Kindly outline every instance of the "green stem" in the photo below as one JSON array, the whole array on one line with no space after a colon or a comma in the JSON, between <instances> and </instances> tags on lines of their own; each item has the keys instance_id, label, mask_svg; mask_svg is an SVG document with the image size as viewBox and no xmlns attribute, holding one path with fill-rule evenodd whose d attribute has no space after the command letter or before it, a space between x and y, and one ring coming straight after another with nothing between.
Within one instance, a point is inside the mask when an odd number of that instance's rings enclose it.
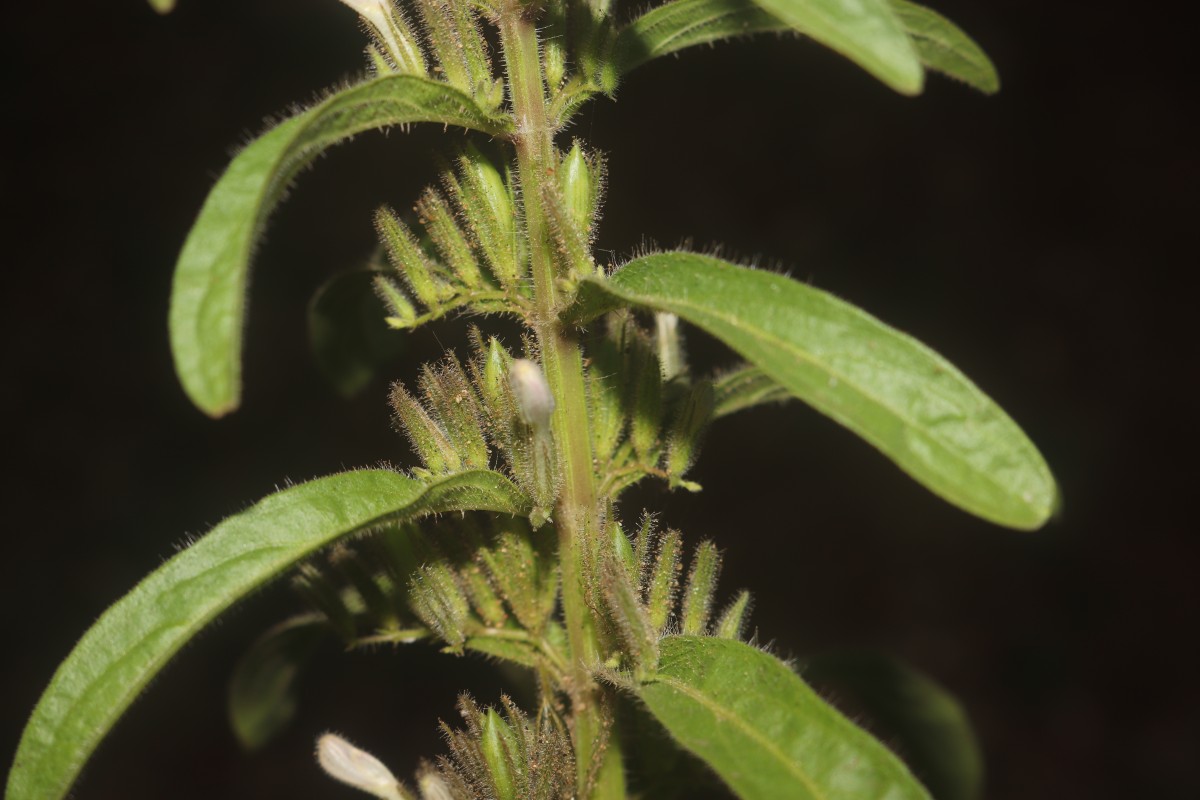
<instances>
[{"instance_id":1,"label":"green stem","mask_svg":"<svg viewBox=\"0 0 1200 800\"><path fill-rule=\"evenodd\" d=\"M611 703L602 688L594 681L588 667L601 661L596 628L585 590L589 576L583 556L598 537L600 517L593 468L581 353L577 336L556 321L559 308L558 272L541 187L555 174L556 163L535 23L517 0L510 0L501 12L500 34L516 125L513 139L517 156L534 287L534 327L547 380L557 403L552 425L564 479L556 505L555 520L558 533L563 605L570 655L568 675L573 720L579 796L618 800L626 795L619 747L605 719L611 719Z\"/></svg>"}]
</instances>

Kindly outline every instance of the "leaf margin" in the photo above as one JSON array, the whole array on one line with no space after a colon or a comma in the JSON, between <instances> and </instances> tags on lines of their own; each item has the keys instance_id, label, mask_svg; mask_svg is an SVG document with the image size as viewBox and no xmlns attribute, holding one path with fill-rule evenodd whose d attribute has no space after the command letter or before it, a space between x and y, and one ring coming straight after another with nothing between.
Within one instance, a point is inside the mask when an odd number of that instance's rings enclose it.
<instances>
[{"instance_id":1,"label":"leaf margin","mask_svg":"<svg viewBox=\"0 0 1200 800\"><path fill-rule=\"evenodd\" d=\"M941 355L915 338L887 325L861 308L815 288L776 273L744 267L716 257L678 250L660 252L633 259L605 278L590 275L581 280L574 304L563 313L564 322L581 324L599 314L621 307L633 306L674 313L722 341L806 403L863 438L921 484L946 501L981 518L1016 530L1034 530L1042 526L1058 509L1060 502L1057 484L1043 456L1025 433L1000 406ZM927 442L885 443L879 434L863 426L861 421L837 411L810 386L800 386L767 368L754 354L730 341L730 333L717 330L722 326L699 320L700 315L680 299L687 293L677 286L657 299L620 286L632 274L644 281L646 274L663 274L681 259L683 267L705 271L704 283L720 282L719 272L743 276L736 280L757 282L760 297L789 295L824 305L831 313L844 314L892 339L927 362L931 371L971 395L1015 443L1014 456L1027 480L1034 480L1037 491L1026 489L1021 496L1000 485L993 470L972 469L974 474L994 484L1004 499L999 502L983 499L978 491L964 490L962 486L946 482L944 465L940 470L922 460L920 450ZM834 385L853 386L845 377L826 369ZM927 440L943 446L954 456L954 449L930 435ZM821 363L806 352L797 362ZM771 308L779 313L790 309L786 304L778 303ZM758 306L756 310L758 319L771 317ZM921 431L920 426L909 426L907 431ZM869 392L861 396L876 401Z\"/></svg>"},{"instance_id":2,"label":"leaf margin","mask_svg":"<svg viewBox=\"0 0 1200 800\"><path fill-rule=\"evenodd\" d=\"M625 25L618 34L614 51L620 73L624 75L653 60L691 47L766 33L801 33L751 0L673 0L652 8ZM959 26L933 9L905 0L888 0L892 10L925 69L950 77L989 95L999 91L1000 80L993 64L983 49ZM961 58L973 63L978 73L964 72L945 60L943 51L956 52ZM938 43L930 33L928 25L940 25L944 39ZM687 22L679 25L680 17Z\"/></svg>"},{"instance_id":3,"label":"leaf margin","mask_svg":"<svg viewBox=\"0 0 1200 800\"><path fill-rule=\"evenodd\" d=\"M175 372L191 402L210 417L220 417L236 409L240 403L242 339L245 325L250 268L269 217L294 179L326 149L365 131L424 122L437 123L504 136L512 126L507 117L488 115L471 97L446 83L414 75L391 74L356 83L332 93L317 104L281 122L253 140L234 157L209 192L178 256L172 281L168 326ZM417 109L417 102L404 92L427 92L420 102L435 110ZM340 120L346 123L332 132L321 133L321 125ZM364 109L373 112L360 119L352 112ZM439 102L447 106L439 110L434 104Z\"/></svg>"},{"instance_id":4,"label":"leaf margin","mask_svg":"<svg viewBox=\"0 0 1200 800\"><path fill-rule=\"evenodd\" d=\"M862 795L827 793L822 780L813 775L816 770L789 757L800 743L797 729L815 725L813 716L801 721L795 711L788 718L783 702L797 699L806 712L816 711L824 715L820 747L829 749L829 730L837 736L837 743L850 746L856 758L843 760L836 769L845 770L861 766L864 755L880 773L886 785L901 792L887 797L930 800L928 793L907 768L887 747L823 700L784 661L739 640L704 636L671 635L661 638L659 666L634 681L622 681L622 685L633 692L680 746L707 763L742 800L768 800L783 796L819 800ZM734 701L710 696L669 672L683 663L686 668L698 667L706 680L717 669L739 660L741 683L732 686L731 693L743 707L752 707L755 689L771 688L772 719L743 720L746 712L731 708ZM747 774L740 759L722 754L722 741L731 731L740 732L738 728L749 730L745 738L759 743L758 751L771 757L766 766L760 761ZM688 701L726 724L709 736L676 716L681 706L686 713ZM802 785L807 794L785 791L776 783L764 788L764 781L771 783L771 764L798 779L790 787L793 791ZM782 732L796 737L786 752L760 730L770 722L776 723L776 736ZM687 699L674 708L670 707L681 695ZM854 777L843 772L835 776L840 780ZM780 697L777 690L787 690L787 697Z\"/></svg>"},{"instance_id":5,"label":"leaf margin","mask_svg":"<svg viewBox=\"0 0 1200 800\"><path fill-rule=\"evenodd\" d=\"M287 488L267 496L239 514L227 518L186 549L174 555L113 604L93 624L59 666L25 726L7 781L6 800L46 800L65 797L93 751L154 677L190 639L225 610L307 556L338 539L387 521L455 510L484 510L499 513L528 514L529 502L504 475L486 470L464 471L426 483L383 468L338 473ZM347 484L366 483L357 489L372 498L371 503L346 525L297 545L290 553L241 579L234 593L226 599L212 600L204 609L188 608L191 616L174 625L161 625L147 614L138 615L147 607L162 603L162 596L203 581L213 567L188 575L194 561L231 539L235 541L247 522L288 511L294 496L318 489L317 511L335 516L341 512L331 496ZM150 639L149 650L121 672L117 668ZM244 570L254 548L225 561ZM95 697L107 684L117 684L111 701L97 701ZM64 742L62 735L68 717L73 717ZM268 543L257 550L271 550Z\"/></svg>"}]
</instances>

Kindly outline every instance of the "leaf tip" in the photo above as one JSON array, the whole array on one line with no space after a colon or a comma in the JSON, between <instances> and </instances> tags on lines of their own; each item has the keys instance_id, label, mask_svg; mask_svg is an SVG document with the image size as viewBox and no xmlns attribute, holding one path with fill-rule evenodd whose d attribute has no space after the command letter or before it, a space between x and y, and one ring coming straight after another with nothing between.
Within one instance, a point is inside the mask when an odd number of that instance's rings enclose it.
<instances>
[{"instance_id":1,"label":"leaf tip","mask_svg":"<svg viewBox=\"0 0 1200 800\"><path fill-rule=\"evenodd\" d=\"M187 393L194 406L211 419L220 419L236 411L240 406L240 397L236 394L232 396L219 398L203 397L187 388Z\"/></svg>"},{"instance_id":2,"label":"leaf tip","mask_svg":"<svg viewBox=\"0 0 1200 800\"><path fill-rule=\"evenodd\" d=\"M895 91L902 95L909 97L915 97L920 95L924 92L926 71L918 63L915 70L907 71L901 74L892 74L887 80L888 85Z\"/></svg>"}]
</instances>

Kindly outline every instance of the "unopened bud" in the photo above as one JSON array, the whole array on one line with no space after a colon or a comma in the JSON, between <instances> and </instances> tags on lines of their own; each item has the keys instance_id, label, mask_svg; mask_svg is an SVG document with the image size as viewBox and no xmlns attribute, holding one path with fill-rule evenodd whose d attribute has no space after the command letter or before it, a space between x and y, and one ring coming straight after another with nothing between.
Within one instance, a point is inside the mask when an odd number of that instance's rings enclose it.
<instances>
[{"instance_id":1,"label":"unopened bud","mask_svg":"<svg viewBox=\"0 0 1200 800\"><path fill-rule=\"evenodd\" d=\"M389 6L388 0L342 0L343 3L355 11L367 21L373 24L380 25L385 21Z\"/></svg>"},{"instance_id":2,"label":"unopened bud","mask_svg":"<svg viewBox=\"0 0 1200 800\"><path fill-rule=\"evenodd\" d=\"M522 421L538 430L547 429L555 407L555 400L544 375L536 363L527 359L514 359L509 368L509 376L510 386Z\"/></svg>"},{"instance_id":3,"label":"unopened bud","mask_svg":"<svg viewBox=\"0 0 1200 800\"><path fill-rule=\"evenodd\" d=\"M386 276L378 276L373 279L373 284L376 294L390 313L384 318L389 327L396 329L405 329L413 326L417 318L416 310L402 289Z\"/></svg>"},{"instance_id":4,"label":"unopened bud","mask_svg":"<svg viewBox=\"0 0 1200 800\"><path fill-rule=\"evenodd\" d=\"M687 372L687 364L677 315L665 312L655 313L657 352L664 381L669 381Z\"/></svg>"},{"instance_id":5,"label":"unopened bud","mask_svg":"<svg viewBox=\"0 0 1200 800\"><path fill-rule=\"evenodd\" d=\"M513 774L515 765L511 762L518 753L515 736L511 728L494 709L489 708L481 721L481 748L498 800L517 800L517 790Z\"/></svg>"},{"instance_id":6,"label":"unopened bud","mask_svg":"<svg viewBox=\"0 0 1200 800\"><path fill-rule=\"evenodd\" d=\"M720 638L735 639L740 639L751 601L751 597L749 593L743 590L737 596L726 608L715 626L714 635Z\"/></svg>"},{"instance_id":7,"label":"unopened bud","mask_svg":"<svg viewBox=\"0 0 1200 800\"><path fill-rule=\"evenodd\" d=\"M338 735L327 733L320 737L317 746L317 761L328 775L341 782L359 789L383 800L403 800L404 796L398 782L391 772L373 755L356 747Z\"/></svg>"},{"instance_id":8,"label":"unopened bud","mask_svg":"<svg viewBox=\"0 0 1200 800\"><path fill-rule=\"evenodd\" d=\"M486 351L483 355L483 363L481 388L484 399L490 413L494 416L499 416L501 411L512 406L507 406L503 382L512 358L495 337L489 340Z\"/></svg>"},{"instance_id":9,"label":"unopened bud","mask_svg":"<svg viewBox=\"0 0 1200 800\"><path fill-rule=\"evenodd\" d=\"M491 270L503 287L510 288L518 285L524 268L518 256L517 224L511 191L499 169L475 147L468 147L459 162L461 176L460 187L460 205L490 266Z\"/></svg>"},{"instance_id":10,"label":"unopened bud","mask_svg":"<svg viewBox=\"0 0 1200 800\"><path fill-rule=\"evenodd\" d=\"M422 800L453 800L453 796L445 782L438 774L431 771L418 776L418 785L421 792Z\"/></svg>"},{"instance_id":11,"label":"unopened bud","mask_svg":"<svg viewBox=\"0 0 1200 800\"><path fill-rule=\"evenodd\" d=\"M385 46L395 65L401 72L424 75L425 71L425 61L415 43L415 38L407 23L390 0L340 0L346 5L358 13L374 32L381 44Z\"/></svg>"},{"instance_id":12,"label":"unopened bud","mask_svg":"<svg viewBox=\"0 0 1200 800\"><path fill-rule=\"evenodd\" d=\"M586 235L591 226L594 210L594 204L596 188L589 172L589 165L580 145L577 141L564 158L560 175L561 188L567 209L577 227Z\"/></svg>"}]
</instances>

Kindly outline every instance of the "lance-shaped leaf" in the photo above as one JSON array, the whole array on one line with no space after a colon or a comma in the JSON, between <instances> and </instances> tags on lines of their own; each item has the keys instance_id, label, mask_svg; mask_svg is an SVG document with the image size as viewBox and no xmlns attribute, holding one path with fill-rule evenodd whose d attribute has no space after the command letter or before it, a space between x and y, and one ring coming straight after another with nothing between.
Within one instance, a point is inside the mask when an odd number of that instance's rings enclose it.
<instances>
[{"instance_id":1,"label":"lance-shaped leaf","mask_svg":"<svg viewBox=\"0 0 1200 800\"><path fill-rule=\"evenodd\" d=\"M950 693L930 678L912 667L885 655L867 652L847 652L829 654L806 660L801 669L805 679L819 687L832 687L838 697L847 698L856 710L864 713L876 731L895 747L922 782L938 800L977 800L982 796L983 774L982 754L964 709Z\"/></svg>"},{"instance_id":2,"label":"lance-shaped leaf","mask_svg":"<svg viewBox=\"0 0 1200 800\"><path fill-rule=\"evenodd\" d=\"M296 686L301 669L322 639L331 633L329 622L322 614L307 614L286 620L265 632L239 660L230 683L228 698L228 711L232 728L239 742L249 751L263 746L288 724L295 715L297 705Z\"/></svg>"},{"instance_id":3,"label":"lance-shaped leaf","mask_svg":"<svg viewBox=\"0 0 1200 800\"><path fill-rule=\"evenodd\" d=\"M508 123L485 114L467 95L443 83L411 75L388 75L340 91L307 111L285 121L251 143L236 157L211 191L185 243L176 266L169 318L169 325L176 370L189 397L203 411L217 417L237 408L240 395L240 362L249 262L268 216L296 175L326 149L365 130L430 121L499 135Z\"/></svg>"},{"instance_id":4,"label":"lance-shaped leaf","mask_svg":"<svg viewBox=\"0 0 1200 800\"><path fill-rule=\"evenodd\" d=\"M621 73L626 73L651 60L690 47L754 34L795 30L793 26L752 0L675 0L645 12L621 31L617 40L615 55ZM887 0L896 21L907 36L921 64L928 69L942 73L989 94L999 90L999 78L991 61L977 44L950 20L928 8L903 0Z\"/></svg>"},{"instance_id":5,"label":"lance-shaped leaf","mask_svg":"<svg viewBox=\"0 0 1200 800\"><path fill-rule=\"evenodd\" d=\"M785 664L768 654L736 640L693 636L669 636L661 640L659 666L644 677L634 689L650 712L683 747L704 761L744 800L775 800L779 798L822 800L874 798L930 800L927 792L893 753L823 700Z\"/></svg>"},{"instance_id":6,"label":"lance-shaped leaf","mask_svg":"<svg viewBox=\"0 0 1200 800\"><path fill-rule=\"evenodd\" d=\"M987 94L995 93L1000 87L999 77L991 61L980 47L964 32L948 19L932 10L906 0L888 0L899 22L911 39L923 64L931 69L960 80Z\"/></svg>"},{"instance_id":7,"label":"lance-shaped leaf","mask_svg":"<svg viewBox=\"0 0 1200 800\"><path fill-rule=\"evenodd\" d=\"M994 523L1020 529L1035 529L1045 523L1056 503L1056 485L1041 455L1017 425L996 404L947 361L921 343L827 293L774 273L745 268L708 256L678 252L653 255L634 260L607 279L587 278L569 318L580 322L617 307L632 305L674 313L725 342L788 391L866 439L922 484L951 503Z\"/></svg>"},{"instance_id":8,"label":"lance-shaped leaf","mask_svg":"<svg viewBox=\"0 0 1200 800\"><path fill-rule=\"evenodd\" d=\"M758 368L749 366L743 366L720 376L714 380L714 418L719 418L746 409L769 403L781 402L790 399L790 393Z\"/></svg>"},{"instance_id":9,"label":"lance-shaped leaf","mask_svg":"<svg viewBox=\"0 0 1200 800\"><path fill-rule=\"evenodd\" d=\"M850 59L896 91L910 95L917 94L922 90L924 73L914 48L895 16L887 0L753 0L758 5L795 29Z\"/></svg>"},{"instance_id":10,"label":"lance-shaped leaf","mask_svg":"<svg viewBox=\"0 0 1200 800\"><path fill-rule=\"evenodd\" d=\"M615 48L615 55L620 73L625 73L655 58L693 46L761 32L789 30L791 26L749 0L675 0L645 12L620 32Z\"/></svg>"},{"instance_id":11,"label":"lance-shaped leaf","mask_svg":"<svg viewBox=\"0 0 1200 800\"><path fill-rule=\"evenodd\" d=\"M353 397L365 388L375 376L378 369L403 351L405 338L392 329L384 319L388 310L377 294L377 283L383 274L370 269L342 272L329 279L315 294L308 308L308 328L310 347L319 368L332 387L344 397Z\"/></svg>"},{"instance_id":12,"label":"lance-shaped leaf","mask_svg":"<svg viewBox=\"0 0 1200 800\"><path fill-rule=\"evenodd\" d=\"M207 535L163 564L100 617L58 669L26 725L8 781L6 800L55 800L64 796L92 751L140 692L184 644L224 610L306 556L336 539L386 521L446 511L475 509L517 514L528 513L528 501L499 473L472 470L426 483L386 470L362 470L333 475L280 491L218 525Z\"/></svg>"}]
</instances>

